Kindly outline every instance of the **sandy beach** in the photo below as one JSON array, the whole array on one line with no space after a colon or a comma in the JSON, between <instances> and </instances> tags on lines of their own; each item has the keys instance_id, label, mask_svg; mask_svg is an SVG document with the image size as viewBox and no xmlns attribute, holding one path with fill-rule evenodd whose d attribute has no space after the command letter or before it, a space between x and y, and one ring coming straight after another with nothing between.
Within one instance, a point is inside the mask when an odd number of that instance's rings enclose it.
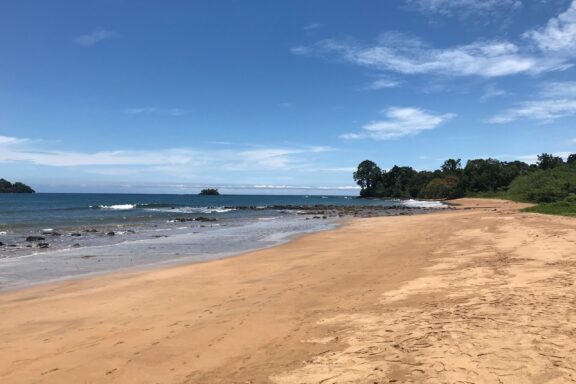
<instances>
[{"instance_id":1,"label":"sandy beach","mask_svg":"<svg viewBox=\"0 0 576 384\"><path fill-rule=\"evenodd\" d=\"M422 215L355 219L335 230L308 235L284 245L218 261L141 272L119 273L34 287L0 294L0 383L33 383L457 383L576 383L576 219L518 212L523 205L499 200L461 199L457 210Z\"/></svg>"}]
</instances>

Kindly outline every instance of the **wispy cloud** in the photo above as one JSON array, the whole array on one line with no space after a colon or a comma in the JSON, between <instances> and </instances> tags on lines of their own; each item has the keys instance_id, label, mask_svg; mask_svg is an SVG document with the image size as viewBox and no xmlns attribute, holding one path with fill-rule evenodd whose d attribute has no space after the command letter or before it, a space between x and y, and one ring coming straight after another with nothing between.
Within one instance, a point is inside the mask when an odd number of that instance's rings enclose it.
<instances>
[{"instance_id":1,"label":"wispy cloud","mask_svg":"<svg viewBox=\"0 0 576 384\"><path fill-rule=\"evenodd\" d=\"M491 13L495 11L504 11L508 12L522 7L522 2L518 0L403 0L409 9L413 9L427 15L439 15L446 16L478 14L484 14Z\"/></svg>"},{"instance_id":2,"label":"wispy cloud","mask_svg":"<svg viewBox=\"0 0 576 384\"><path fill-rule=\"evenodd\" d=\"M340 136L344 139L358 139L367 138L379 140L386 140L399 138L405 136L411 136L416 135L424 131L433 129L454 118L456 115L452 113L442 114L434 114L419 108L409 108L391 107L383 112L387 119L374 121L362 127L362 131L357 133L349 133Z\"/></svg>"},{"instance_id":3,"label":"wispy cloud","mask_svg":"<svg viewBox=\"0 0 576 384\"><path fill-rule=\"evenodd\" d=\"M5 136L0 136L0 163L26 163L43 166L54 167L82 167L101 174L113 172L117 174L130 173L136 170L157 171L168 171L174 174L192 174L196 172L204 173L216 170L242 172L261 171L298 170L306 171L314 165L314 158L320 154L333 151L335 149L320 146L256 148L245 149L215 149L211 150L191 148L175 148L133 151L125 150L86 152L55 150L44 148L41 141L37 141Z\"/></svg>"},{"instance_id":4,"label":"wispy cloud","mask_svg":"<svg viewBox=\"0 0 576 384\"><path fill-rule=\"evenodd\" d=\"M507 93L506 91L497 87L493 84L489 84L489 85L485 87L484 92L480 99L483 103L490 99L497 97L505 96Z\"/></svg>"},{"instance_id":5,"label":"wispy cloud","mask_svg":"<svg viewBox=\"0 0 576 384\"><path fill-rule=\"evenodd\" d=\"M500 114L489 119L488 122L497 124L508 123L516 120L523 119L538 120L542 122L550 122L559 118L576 115L576 100L564 99L541 100L522 102L516 107L507 110Z\"/></svg>"},{"instance_id":6,"label":"wispy cloud","mask_svg":"<svg viewBox=\"0 0 576 384\"><path fill-rule=\"evenodd\" d=\"M317 55L328 58L333 57L361 66L383 71L389 71L407 75L420 75L427 74L453 76L478 76L486 78L490 78L520 74L536 74L552 71L565 70L570 66L565 59L557 57L547 57L526 53L522 53L520 47L513 43L506 41L484 41L447 48L434 48L417 38L394 32L390 32L382 35L376 44L364 45L349 41L325 40L318 42L311 46L304 46L293 48L292 53L300 55Z\"/></svg>"},{"instance_id":7,"label":"wispy cloud","mask_svg":"<svg viewBox=\"0 0 576 384\"><path fill-rule=\"evenodd\" d=\"M252 169L267 170L271 169L278 170L285 170L294 167L298 168L306 161L301 156L305 154L315 154L333 151L333 148L317 146L319 147L291 148L261 148L248 150L239 152L236 161L227 165L226 168L232 170L245 169L249 168Z\"/></svg>"},{"instance_id":8,"label":"wispy cloud","mask_svg":"<svg viewBox=\"0 0 576 384\"><path fill-rule=\"evenodd\" d=\"M479 156L484 158L489 157L497 159L506 161L517 160L525 162L531 164L538 162L538 154L517 155L505 154L502 155L490 156ZM572 153L563 151L564 152L552 152L551 154L554 156L561 157L565 159Z\"/></svg>"},{"instance_id":9,"label":"wispy cloud","mask_svg":"<svg viewBox=\"0 0 576 384\"><path fill-rule=\"evenodd\" d=\"M564 82L550 82L542 84L541 87L542 88L541 95L545 97L552 98L576 98L576 81L568 81Z\"/></svg>"},{"instance_id":10,"label":"wispy cloud","mask_svg":"<svg viewBox=\"0 0 576 384\"><path fill-rule=\"evenodd\" d=\"M26 141L26 139L16 138L17 137L4 136L0 135L0 145L5 145L21 143Z\"/></svg>"},{"instance_id":11,"label":"wispy cloud","mask_svg":"<svg viewBox=\"0 0 576 384\"><path fill-rule=\"evenodd\" d=\"M321 24L317 23L311 23L303 27L303 29L308 31L317 29L321 27Z\"/></svg>"},{"instance_id":12,"label":"wispy cloud","mask_svg":"<svg viewBox=\"0 0 576 384\"><path fill-rule=\"evenodd\" d=\"M390 88L395 88L399 86L400 86L401 82L393 79L387 78L378 78L367 85L364 89L369 90L380 90Z\"/></svg>"},{"instance_id":13,"label":"wispy cloud","mask_svg":"<svg viewBox=\"0 0 576 384\"><path fill-rule=\"evenodd\" d=\"M319 41L311 45L292 48L292 54L316 56L342 61L380 71L393 72L404 75L432 75L456 77L461 76L475 76L485 78L492 78L522 74L535 75L555 71L563 71L573 66L572 60L576 55L576 0L574 0L569 9L558 16L549 20L545 26L527 31L514 40L483 40L450 47L438 48L430 45L421 39L396 32L383 33L376 42L367 44L351 40L342 40L330 39ZM517 6L521 2L509 0L405 0L413 5L437 12L451 12L459 8L482 10L503 6Z\"/></svg>"},{"instance_id":14,"label":"wispy cloud","mask_svg":"<svg viewBox=\"0 0 576 384\"><path fill-rule=\"evenodd\" d=\"M147 107L138 107L136 108L126 108L123 112L130 115L150 115L154 114L174 117L178 117L183 116L189 113L189 111L184 109L178 108L169 108Z\"/></svg>"},{"instance_id":15,"label":"wispy cloud","mask_svg":"<svg viewBox=\"0 0 576 384\"><path fill-rule=\"evenodd\" d=\"M517 105L504 111L488 119L488 123L501 124L523 119L536 120L544 123L548 123L557 119L576 115L576 82L570 81L565 82L550 82L541 84L537 99L524 101L516 104Z\"/></svg>"},{"instance_id":16,"label":"wispy cloud","mask_svg":"<svg viewBox=\"0 0 576 384\"><path fill-rule=\"evenodd\" d=\"M543 51L554 52L562 51L573 56L576 54L576 1L573 1L569 8L558 16L549 20L546 26L525 33L524 37L533 40L539 49Z\"/></svg>"},{"instance_id":17,"label":"wispy cloud","mask_svg":"<svg viewBox=\"0 0 576 384\"><path fill-rule=\"evenodd\" d=\"M109 30L101 29L97 29L90 33L85 34L74 37L73 41L77 44L84 47L90 47L100 42L118 37L119 36L116 32Z\"/></svg>"}]
</instances>

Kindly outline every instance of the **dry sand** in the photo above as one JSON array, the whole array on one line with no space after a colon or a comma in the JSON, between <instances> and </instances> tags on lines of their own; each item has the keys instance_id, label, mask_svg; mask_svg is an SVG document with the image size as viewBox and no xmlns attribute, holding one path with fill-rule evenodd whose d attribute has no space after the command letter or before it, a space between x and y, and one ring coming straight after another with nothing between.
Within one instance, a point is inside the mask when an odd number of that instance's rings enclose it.
<instances>
[{"instance_id":1,"label":"dry sand","mask_svg":"<svg viewBox=\"0 0 576 384\"><path fill-rule=\"evenodd\" d=\"M517 204L503 201L463 199L459 210L428 215L357 219L336 230L306 236L286 245L214 262L136 273L121 273L30 288L0 295L0 384L25 383L367 383L559 383L576 382L576 219L521 213Z\"/></svg>"}]
</instances>

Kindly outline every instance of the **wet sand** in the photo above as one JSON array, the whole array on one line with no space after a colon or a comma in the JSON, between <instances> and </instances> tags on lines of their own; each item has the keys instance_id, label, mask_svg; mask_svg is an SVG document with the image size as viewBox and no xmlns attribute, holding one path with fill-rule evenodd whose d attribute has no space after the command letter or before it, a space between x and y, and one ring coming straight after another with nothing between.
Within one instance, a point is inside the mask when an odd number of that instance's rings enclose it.
<instances>
[{"instance_id":1,"label":"wet sand","mask_svg":"<svg viewBox=\"0 0 576 384\"><path fill-rule=\"evenodd\" d=\"M355 219L337 230L309 235L281 246L213 262L134 273L121 273L53 284L0 294L0 383L436 383L449 382L494 383L560 383L576 381L576 219L518 212L519 204L496 200L462 199L458 210L425 215Z\"/></svg>"}]
</instances>

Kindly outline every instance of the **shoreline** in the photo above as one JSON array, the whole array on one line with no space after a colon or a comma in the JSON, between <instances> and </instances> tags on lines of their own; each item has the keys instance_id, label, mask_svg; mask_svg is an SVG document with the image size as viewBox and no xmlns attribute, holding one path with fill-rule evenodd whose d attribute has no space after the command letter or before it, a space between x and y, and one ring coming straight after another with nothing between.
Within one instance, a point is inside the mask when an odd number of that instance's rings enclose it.
<instances>
[{"instance_id":1,"label":"shoreline","mask_svg":"<svg viewBox=\"0 0 576 384\"><path fill-rule=\"evenodd\" d=\"M263 217L235 219L226 218L183 216L153 225L149 223L140 227L133 225L126 227L120 225L102 229L94 224L64 231L60 228L40 230L11 237L13 241L0 247L0 292L48 283L123 271L143 270L202 262L219 259L280 245L301 234L318 232L337 227L340 221L353 217L367 217L423 214L432 212L440 208L413 206L325 206L273 206L264 211ZM236 210L243 211L259 211L248 206ZM23 245L16 249L16 237ZM37 245L45 245L45 249L36 249ZM38 244L29 239L40 240Z\"/></svg>"},{"instance_id":2,"label":"shoreline","mask_svg":"<svg viewBox=\"0 0 576 384\"><path fill-rule=\"evenodd\" d=\"M5 293L11 293L18 292L22 290L55 285L112 275L124 275L144 273L158 270L190 266L198 265L213 262L230 258L242 257L251 253L270 249L284 245L306 236L334 230L346 225L346 221L354 219L345 219L332 223L324 228L308 231L289 233L280 240L273 244L256 247L251 249L226 252L215 255L203 260L190 260L190 256L183 255L179 258L139 265L104 271L91 272L83 274L66 277L56 278L52 280L47 280L4 287L0 287L0 296ZM95 246L98 247L107 247L105 246Z\"/></svg>"},{"instance_id":3,"label":"shoreline","mask_svg":"<svg viewBox=\"0 0 576 384\"><path fill-rule=\"evenodd\" d=\"M521 383L554 379L558 382L568 382L576 363L569 352L576 348L573 307L569 303L576 298L570 290L576 277L576 261L573 257L576 241L576 224L574 220L518 212L522 204L494 200L464 199L459 209L436 214L357 219L337 229L306 235L280 246L206 263L156 269L151 271L111 274L0 294L0 370L0 379L12 383L55 383L84 381L94 383L276 383L331 382L335 383L456 381Z\"/></svg>"}]
</instances>

